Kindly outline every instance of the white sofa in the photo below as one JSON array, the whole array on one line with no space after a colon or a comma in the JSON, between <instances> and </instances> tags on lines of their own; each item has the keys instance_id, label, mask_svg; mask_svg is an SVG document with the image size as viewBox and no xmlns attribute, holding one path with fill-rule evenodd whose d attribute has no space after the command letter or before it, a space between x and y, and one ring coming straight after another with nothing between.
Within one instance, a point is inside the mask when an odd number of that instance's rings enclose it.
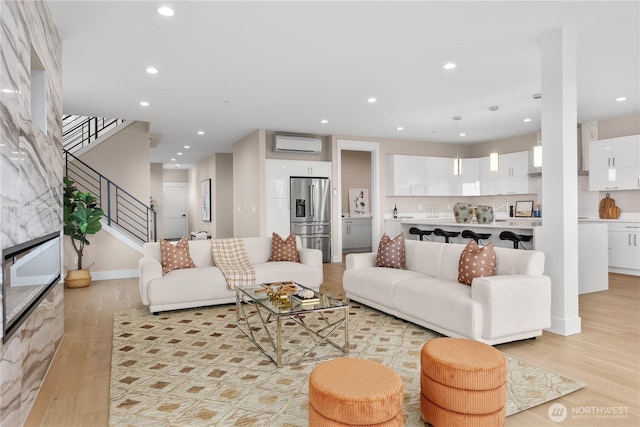
<instances>
[{"instance_id":1,"label":"white sofa","mask_svg":"<svg viewBox=\"0 0 640 427\"><path fill-rule=\"evenodd\" d=\"M495 276L475 278L471 286L457 282L459 258L465 245L407 240L405 244L406 256L406 270L375 267L376 253L347 254L343 283L344 289L348 298L451 337L466 337L492 345L539 336L543 329L550 327L551 285L550 277L544 275L544 253L540 251L520 250L496 247L497 268Z\"/></svg>"},{"instance_id":2,"label":"white sofa","mask_svg":"<svg viewBox=\"0 0 640 427\"><path fill-rule=\"evenodd\" d=\"M213 265L211 250L211 240L189 240L190 255L196 267L171 271L163 276L162 272L160 243L156 242L144 243L143 248L143 257L139 262L139 288L142 301L152 313L171 310L230 303L235 302L235 290L230 289L221 271ZM243 238L248 257L255 271L257 284L285 281L293 281L317 290L323 281L322 251L315 249L301 249L300 238L296 238L301 263L289 262L267 262L271 254L271 237L255 237L253 238Z\"/></svg>"}]
</instances>

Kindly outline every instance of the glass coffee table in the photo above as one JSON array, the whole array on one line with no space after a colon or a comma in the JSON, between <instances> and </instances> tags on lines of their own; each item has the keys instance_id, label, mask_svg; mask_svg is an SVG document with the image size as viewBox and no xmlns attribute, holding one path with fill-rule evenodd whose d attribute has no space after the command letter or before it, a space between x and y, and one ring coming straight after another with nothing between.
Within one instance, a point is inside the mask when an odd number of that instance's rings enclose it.
<instances>
[{"instance_id":1,"label":"glass coffee table","mask_svg":"<svg viewBox=\"0 0 640 427\"><path fill-rule=\"evenodd\" d=\"M244 288L236 287L236 307L237 327L267 356L279 367L309 361L341 356L348 354L349 340L348 330L349 306L347 301L321 292L312 290L294 282L279 282ZM301 292L307 292L308 299L299 296Z\"/></svg>"}]
</instances>

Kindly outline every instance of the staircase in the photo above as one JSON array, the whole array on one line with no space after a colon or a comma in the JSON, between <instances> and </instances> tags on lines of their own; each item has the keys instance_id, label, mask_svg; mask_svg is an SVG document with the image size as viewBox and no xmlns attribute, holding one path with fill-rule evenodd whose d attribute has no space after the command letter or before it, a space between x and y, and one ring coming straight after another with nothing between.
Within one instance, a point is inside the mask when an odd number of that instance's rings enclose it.
<instances>
[{"instance_id":1,"label":"staircase","mask_svg":"<svg viewBox=\"0 0 640 427\"><path fill-rule=\"evenodd\" d=\"M63 146L66 151L74 153L95 141L101 136L126 121L122 119L103 118L72 115L65 115L63 118Z\"/></svg>"},{"instance_id":2,"label":"staircase","mask_svg":"<svg viewBox=\"0 0 640 427\"><path fill-rule=\"evenodd\" d=\"M65 163L65 175L72 180L80 191L89 192L97 198L97 202L105 214L103 221L106 230L140 251L142 243L156 240L156 212L149 206L97 171L74 154L126 121L119 119L109 119L68 115L63 118L63 151Z\"/></svg>"}]
</instances>

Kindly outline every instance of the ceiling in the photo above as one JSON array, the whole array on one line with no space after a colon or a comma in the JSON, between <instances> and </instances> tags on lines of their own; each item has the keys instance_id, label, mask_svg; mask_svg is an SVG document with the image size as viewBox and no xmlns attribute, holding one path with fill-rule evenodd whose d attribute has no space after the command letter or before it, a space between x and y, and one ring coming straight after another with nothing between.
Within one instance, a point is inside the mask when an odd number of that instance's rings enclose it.
<instances>
[{"instance_id":1,"label":"ceiling","mask_svg":"<svg viewBox=\"0 0 640 427\"><path fill-rule=\"evenodd\" d=\"M63 91L64 113L149 121L151 132L160 136L160 143L151 150L151 161L186 168L217 152L232 152L232 144L258 128L293 133L351 136L449 143L474 143L531 133L539 128L539 103L532 95L541 92L538 42L540 38L561 27L577 37L577 110L579 122L626 116L640 111L640 1L587 1L547 2L427 1L229 2L215 1L49 1L49 6L63 42ZM176 16L164 17L155 12L162 5L172 6ZM151 76L144 69L155 66L160 72ZM458 65L454 70L442 69L448 61ZM488 110L491 105L500 107L495 113ZM150 105L142 108L139 101L147 101Z\"/></svg>"}]
</instances>

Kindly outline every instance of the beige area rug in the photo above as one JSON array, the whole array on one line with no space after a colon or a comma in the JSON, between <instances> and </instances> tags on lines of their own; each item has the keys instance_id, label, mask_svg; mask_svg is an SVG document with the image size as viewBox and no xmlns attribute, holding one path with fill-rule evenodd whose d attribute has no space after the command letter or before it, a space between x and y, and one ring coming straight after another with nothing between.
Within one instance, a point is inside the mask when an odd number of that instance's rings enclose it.
<instances>
[{"instance_id":1,"label":"beige area rug","mask_svg":"<svg viewBox=\"0 0 640 427\"><path fill-rule=\"evenodd\" d=\"M288 426L307 426L308 375L321 361L278 368L236 327L235 305L172 312L154 316L142 309L114 313L113 347L110 398L110 426ZM419 412L419 356L423 343L439 335L433 332L366 307L353 304L350 310L349 328L350 356L376 360L394 369L403 379L405 390L404 412L405 426L424 426ZM507 416L581 389L584 384L507 355L508 367ZM311 337L291 322L285 345L293 351ZM315 350L321 353L329 346L321 346ZM336 341L341 338L337 330Z\"/></svg>"}]
</instances>

